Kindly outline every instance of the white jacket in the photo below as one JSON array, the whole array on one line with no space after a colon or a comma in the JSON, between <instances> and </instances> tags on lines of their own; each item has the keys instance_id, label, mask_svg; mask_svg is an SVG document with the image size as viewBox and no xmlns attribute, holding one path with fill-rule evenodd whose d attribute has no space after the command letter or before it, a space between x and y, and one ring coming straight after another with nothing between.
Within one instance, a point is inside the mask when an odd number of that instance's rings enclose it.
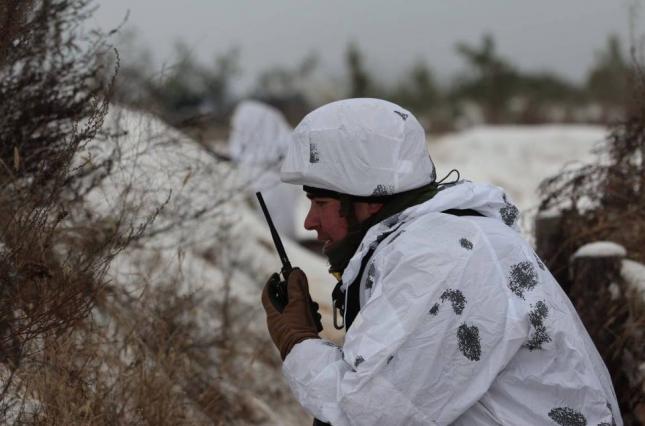
<instances>
[{"instance_id":1,"label":"white jacket","mask_svg":"<svg viewBox=\"0 0 645 426\"><path fill-rule=\"evenodd\" d=\"M296 398L314 416L335 425L543 425L623 425L608 371L565 293L516 229L517 208L508 202L501 188L463 181L438 193L434 198L371 227L342 276L344 284L355 281L362 259L373 245L378 244L360 282L360 311L348 332L342 348L323 340L307 340L296 345L283 363L283 371ZM441 214L447 209L473 209L487 217ZM376 238L387 232L392 233L379 243Z\"/></svg>"}]
</instances>

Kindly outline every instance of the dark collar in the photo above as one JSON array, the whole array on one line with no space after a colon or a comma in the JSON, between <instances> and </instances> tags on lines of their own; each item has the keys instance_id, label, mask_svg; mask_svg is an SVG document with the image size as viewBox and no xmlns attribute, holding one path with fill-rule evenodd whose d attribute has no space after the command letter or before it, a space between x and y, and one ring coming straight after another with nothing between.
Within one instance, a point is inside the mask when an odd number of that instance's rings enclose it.
<instances>
[{"instance_id":1,"label":"dark collar","mask_svg":"<svg viewBox=\"0 0 645 426\"><path fill-rule=\"evenodd\" d=\"M342 273L355 253L368 230L376 224L412 206L420 204L432 198L440 190L435 182L425 186L399 194L392 195L379 211L366 220L357 225L354 229L350 229L346 237L342 240L333 244L324 251L329 260L331 273Z\"/></svg>"}]
</instances>

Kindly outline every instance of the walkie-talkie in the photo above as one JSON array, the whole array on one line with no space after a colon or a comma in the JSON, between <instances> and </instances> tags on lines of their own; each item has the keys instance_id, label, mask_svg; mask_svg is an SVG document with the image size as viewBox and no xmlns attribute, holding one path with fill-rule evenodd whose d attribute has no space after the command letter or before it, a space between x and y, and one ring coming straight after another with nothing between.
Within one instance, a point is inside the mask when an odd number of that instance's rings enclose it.
<instances>
[{"instance_id":1,"label":"walkie-talkie","mask_svg":"<svg viewBox=\"0 0 645 426\"><path fill-rule=\"evenodd\" d=\"M269 212L262 196L260 192L255 192L267 222L269 226L273 241L282 263L281 275L282 273L282 281L276 272L271 277L269 283L269 298L276 309L282 313L288 302L287 283L288 278L293 269L288 258L280 237L273 223ZM312 300L308 292L306 295L309 307L318 332L323 330L318 304Z\"/></svg>"},{"instance_id":2,"label":"walkie-talkie","mask_svg":"<svg viewBox=\"0 0 645 426\"><path fill-rule=\"evenodd\" d=\"M277 309L281 312L288 302L287 288L286 283L289 275L293 269L288 258L280 237L273 223L269 212L262 196L261 192L256 192L256 196L259 202L266 220L268 224L275 247L279 255L282 265L281 273L283 280L281 280L277 274L274 274L269 285L269 295Z\"/></svg>"}]
</instances>

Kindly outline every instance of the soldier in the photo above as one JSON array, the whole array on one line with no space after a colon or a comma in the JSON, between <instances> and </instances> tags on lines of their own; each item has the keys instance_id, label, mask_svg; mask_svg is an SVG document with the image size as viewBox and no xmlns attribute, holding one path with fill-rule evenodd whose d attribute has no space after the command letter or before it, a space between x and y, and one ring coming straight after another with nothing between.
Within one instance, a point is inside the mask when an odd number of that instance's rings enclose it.
<instances>
[{"instance_id":1,"label":"soldier","mask_svg":"<svg viewBox=\"0 0 645 426\"><path fill-rule=\"evenodd\" d=\"M282 181L302 185L312 203L304 227L316 231L331 265L330 271L342 277L333 294L344 319L346 335L342 348L319 338L310 305L306 275L296 268L287 279L288 305L282 310L277 309L266 286L262 296L269 332L283 359L283 372L296 398L316 418L334 425L534 425L545 424L578 425L623 424L610 377L604 364L576 312L556 281L517 229L518 210L499 187L461 180L448 184L437 183L434 164L428 154L424 130L410 112L390 102L374 99L349 99L328 104L307 115L296 129L281 170Z\"/></svg>"}]
</instances>

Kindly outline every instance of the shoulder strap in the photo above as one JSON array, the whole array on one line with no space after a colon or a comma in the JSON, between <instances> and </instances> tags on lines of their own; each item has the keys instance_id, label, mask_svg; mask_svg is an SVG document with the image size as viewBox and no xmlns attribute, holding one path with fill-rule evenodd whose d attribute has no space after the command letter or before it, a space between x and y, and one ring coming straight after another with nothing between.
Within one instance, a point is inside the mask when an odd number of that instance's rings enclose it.
<instances>
[{"instance_id":1,"label":"shoulder strap","mask_svg":"<svg viewBox=\"0 0 645 426\"><path fill-rule=\"evenodd\" d=\"M360 310L360 283L366 267L380 243L390 235L399 229L400 224L378 236L376 240L376 243L371 246L367 254L363 257L359 271L354 281L348 286L346 307L344 305L345 316L344 314L346 331L349 329L355 318Z\"/></svg>"},{"instance_id":2,"label":"shoulder strap","mask_svg":"<svg viewBox=\"0 0 645 426\"><path fill-rule=\"evenodd\" d=\"M442 213L449 214L457 216L477 216L484 217L484 215L472 209L450 209L442 212Z\"/></svg>"},{"instance_id":3,"label":"shoulder strap","mask_svg":"<svg viewBox=\"0 0 645 426\"><path fill-rule=\"evenodd\" d=\"M376 246L369 250L369 252L363 257L358 275L352 284L347 288L347 299L345 309L345 326L347 332L352 324L360 309L360 282L363 275L364 271L376 248Z\"/></svg>"}]
</instances>

